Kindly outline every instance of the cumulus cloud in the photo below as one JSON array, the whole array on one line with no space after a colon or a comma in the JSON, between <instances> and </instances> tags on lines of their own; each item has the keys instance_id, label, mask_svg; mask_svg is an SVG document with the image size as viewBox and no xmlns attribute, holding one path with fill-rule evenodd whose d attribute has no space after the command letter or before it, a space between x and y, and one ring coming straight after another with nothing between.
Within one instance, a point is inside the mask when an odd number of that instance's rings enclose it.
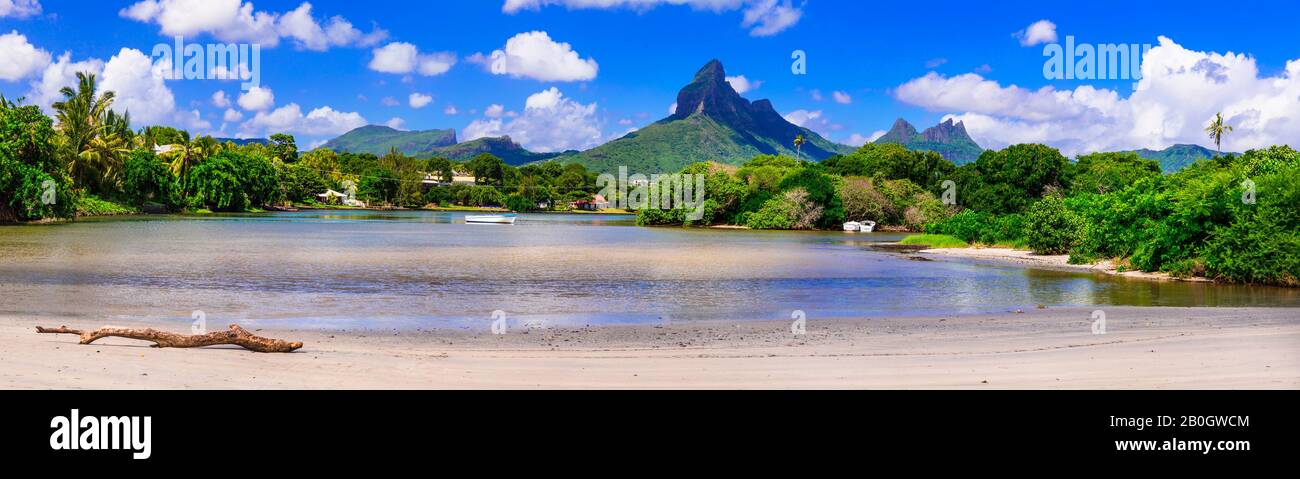
<instances>
[{"instance_id":1,"label":"cumulus cloud","mask_svg":"<svg viewBox=\"0 0 1300 479\"><path fill-rule=\"evenodd\" d=\"M259 112L252 118L241 125L241 137L264 137L276 133L286 133L305 136L316 136L339 135L369 123L357 112L339 112L328 106L317 108L304 115L300 106L294 102L274 110Z\"/></svg>"},{"instance_id":2,"label":"cumulus cloud","mask_svg":"<svg viewBox=\"0 0 1300 479\"><path fill-rule=\"evenodd\" d=\"M1055 23L1044 19L1033 23L1024 29L1017 32L1013 35L1020 40L1021 46L1031 46L1048 43L1052 43L1058 40Z\"/></svg>"},{"instance_id":3,"label":"cumulus cloud","mask_svg":"<svg viewBox=\"0 0 1300 479\"><path fill-rule=\"evenodd\" d=\"M591 58L583 59L569 44L552 40L548 33L543 31L533 31L518 34L508 40L503 49L495 50L489 55L476 54L470 58L471 62L482 64L492 73L498 75L509 75L516 78L529 78L541 81L586 81L596 78L599 67L596 61Z\"/></svg>"},{"instance_id":4,"label":"cumulus cloud","mask_svg":"<svg viewBox=\"0 0 1300 479\"><path fill-rule=\"evenodd\" d=\"M823 111L819 110L812 111L801 109L788 113L784 117L787 121L797 126L809 129L823 136L828 136L829 132L842 130L844 126L831 122L829 117L825 115Z\"/></svg>"},{"instance_id":5,"label":"cumulus cloud","mask_svg":"<svg viewBox=\"0 0 1300 479\"><path fill-rule=\"evenodd\" d=\"M741 94L758 89L762 85L763 81L755 80L751 81L743 75L725 77L726 80L738 94Z\"/></svg>"},{"instance_id":6,"label":"cumulus cloud","mask_svg":"<svg viewBox=\"0 0 1300 479\"><path fill-rule=\"evenodd\" d=\"M139 50L123 48L104 65L100 86L103 91L114 91L117 97L112 108L118 111L129 111L134 121L141 124L165 123L174 118L175 102L174 95L166 86L153 61ZM186 124L194 125L189 118L184 118Z\"/></svg>"},{"instance_id":7,"label":"cumulus cloud","mask_svg":"<svg viewBox=\"0 0 1300 479\"><path fill-rule=\"evenodd\" d=\"M48 51L37 48L27 41L27 37L13 30L11 33L0 35L0 80L15 81L35 75L44 70L50 63L52 58ZM0 0L0 12L3 12L4 4L7 0Z\"/></svg>"},{"instance_id":8,"label":"cumulus cloud","mask_svg":"<svg viewBox=\"0 0 1300 479\"><path fill-rule=\"evenodd\" d=\"M374 49L369 67L371 70L384 73L405 74L416 72L423 76L436 76L447 72L456 64L457 58L454 53L446 52L441 52L422 54L415 45L403 42L392 42L383 47Z\"/></svg>"},{"instance_id":9,"label":"cumulus cloud","mask_svg":"<svg viewBox=\"0 0 1300 479\"><path fill-rule=\"evenodd\" d=\"M63 99L59 89L77 84L76 73L81 72L96 75L101 91L114 91L117 97L112 107L117 112L130 112L134 123L138 125L150 124L171 125L200 130L209 129L211 125L199 117L195 111L176 111L175 97L158 72L165 65L154 62L139 50L123 48L106 62L95 58L72 62L70 53L64 53L46 67L30 84L30 89L25 96L28 103L40 106L47 114L53 114L51 104Z\"/></svg>"},{"instance_id":10,"label":"cumulus cloud","mask_svg":"<svg viewBox=\"0 0 1300 479\"><path fill-rule=\"evenodd\" d=\"M1162 36L1145 57L1142 66L1143 78L1127 98L1112 90L1083 85L1067 91L1046 87L1034 91L1013 85L1005 86L976 74L945 77L934 73L906 82L894 91L899 100L963 121L974 138L987 148L1025 142L1042 142L1059 148L1067 154L1146 148L1163 148L1176 143L1207 144L1202 128L1220 111L1236 131L1226 139L1225 148L1241 150L1279 144L1300 145L1300 59L1288 61L1284 70L1275 76L1261 76L1255 59L1244 54L1191 51Z\"/></svg>"},{"instance_id":11,"label":"cumulus cloud","mask_svg":"<svg viewBox=\"0 0 1300 479\"><path fill-rule=\"evenodd\" d=\"M227 95L225 91L217 90L211 97L211 102L215 107L222 108L230 108L231 102Z\"/></svg>"},{"instance_id":12,"label":"cumulus cloud","mask_svg":"<svg viewBox=\"0 0 1300 479\"><path fill-rule=\"evenodd\" d=\"M223 121L230 123L238 122L243 119L243 114L235 109L227 109L224 113L223 117Z\"/></svg>"},{"instance_id":13,"label":"cumulus cloud","mask_svg":"<svg viewBox=\"0 0 1300 479\"><path fill-rule=\"evenodd\" d=\"M852 97L847 92L841 91L834 91L832 95L833 98L836 103L847 105L852 103Z\"/></svg>"},{"instance_id":14,"label":"cumulus cloud","mask_svg":"<svg viewBox=\"0 0 1300 479\"><path fill-rule=\"evenodd\" d=\"M261 111L266 110L274 106L274 95L272 90L267 87L255 86L240 95L237 101L238 105L245 110L252 111Z\"/></svg>"},{"instance_id":15,"label":"cumulus cloud","mask_svg":"<svg viewBox=\"0 0 1300 479\"><path fill-rule=\"evenodd\" d=\"M507 122L500 117L476 120L464 129L465 141L486 137L508 136L529 150L541 152L554 152L572 149L585 149L597 146L603 141L595 103L585 105L565 97L557 88L553 87L527 97L523 114Z\"/></svg>"},{"instance_id":16,"label":"cumulus cloud","mask_svg":"<svg viewBox=\"0 0 1300 479\"><path fill-rule=\"evenodd\" d=\"M645 11L661 5L685 5L697 10L717 13L743 10L742 26L749 29L752 36L768 36L777 34L797 24L803 13L802 3L796 7L791 0L506 0L502 8L503 12L512 14L525 10L539 10L545 6L561 6L571 9L628 9L636 11Z\"/></svg>"},{"instance_id":17,"label":"cumulus cloud","mask_svg":"<svg viewBox=\"0 0 1300 479\"><path fill-rule=\"evenodd\" d=\"M443 112L445 115L452 116L459 114L458 109L453 105L449 105L444 108Z\"/></svg>"},{"instance_id":18,"label":"cumulus cloud","mask_svg":"<svg viewBox=\"0 0 1300 479\"><path fill-rule=\"evenodd\" d=\"M39 0L0 0L0 18L6 18L10 17L17 18L27 18L42 13L42 7Z\"/></svg>"},{"instance_id":19,"label":"cumulus cloud","mask_svg":"<svg viewBox=\"0 0 1300 479\"><path fill-rule=\"evenodd\" d=\"M387 37L387 32L377 29L364 34L343 17L338 16L322 21L313 16L311 3L304 2L291 12L279 13L255 10L252 2L237 0L143 0L118 11L120 16L141 22L159 25L161 34L169 36L193 36L207 34L226 42L244 42L259 43L267 47L275 47L284 39L290 40L297 48L320 51L339 46L365 47L374 45Z\"/></svg>"},{"instance_id":20,"label":"cumulus cloud","mask_svg":"<svg viewBox=\"0 0 1300 479\"><path fill-rule=\"evenodd\" d=\"M843 143L850 146L859 147L869 143L871 143L884 136L887 132L883 130L877 130L868 136L864 136L858 133L854 133L845 139Z\"/></svg>"},{"instance_id":21,"label":"cumulus cloud","mask_svg":"<svg viewBox=\"0 0 1300 479\"><path fill-rule=\"evenodd\" d=\"M394 117L385 122L384 125L397 130L402 130L405 124L405 120L398 117Z\"/></svg>"},{"instance_id":22,"label":"cumulus cloud","mask_svg":"<svg viewBox=\"0 0 1300 479\"><path fill-rule=\"evenodd\" d=\"M502 117L505 111L503 105L497 104L490 104L485 110L484 115L490 118L498 118Z\"/></svg>"},{"instance_id":23,"label":"cumulus cloud","mask_svg":"<svg viewBox=\"0 0 1300 479\"><path fill-rule=\"evenodd\" d=\"M432 96L416 92L409 95L409 105L415 109L420 109L430 104L433 100Z\"/></svg>"}]
</instances>

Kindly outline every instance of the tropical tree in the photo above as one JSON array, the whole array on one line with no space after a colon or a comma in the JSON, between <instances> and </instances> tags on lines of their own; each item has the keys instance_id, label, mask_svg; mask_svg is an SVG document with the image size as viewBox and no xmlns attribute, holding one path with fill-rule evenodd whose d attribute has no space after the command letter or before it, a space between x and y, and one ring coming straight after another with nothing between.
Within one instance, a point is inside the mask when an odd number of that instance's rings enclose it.
<instances>
[{"instance_id":1,"label":"tropical tree","mask_svg":"<svg viewBox=\"0 0 1300 479\"><path fill-rule=\"evenodd\" d=\"M1216 114L1215 118L1205 129L1205 131L1209 137L1213 140L1219 153L1222 154L1221 146L1221 142L1223 135L1233 132L1233 126L1225 124L1221 112Z\"/></svg>"},{"instance_id":2,"label":"tropical tree","mask_svg":"<svg viewBox=\"0 0 1300 479\"><path fill-rule=\"evenodd\" d=\"M805 139L803 135L797 135L794 140L794 144L796 148L796 159L801 159L801 148L804 143L805 145Z\"/></svg>"},{"instance_id":3,"label":"tropical tree","mask_svg":"<svg viewBox=\"0 0 1300 479\"><path fill-rule=\"evenodd\" d=\"M111 91L98 93L95 75L82 72L77 72L78 84L76 88L65 87L60 90L63 100L53 103L59 130L62 134L62 148L69 174L81 185L97 187L101 189L116 188L122 165L122 159L129 150L129 115L118 115L110 109L117 95Z\"/></svg>"},{"instance_id":4,"label":"tropical tree","mask_svg":"<svg viewBox=\"0 0 1300 479\"><path fill-rule=\"evenodd\" d=\"M204 152L202 140L192 140L189 132L181 130L179 138L175 139L174 143L168 144L169 148L160 155L168 161L173 174L183 180L187 178L189 173L193 167L202 161Z\"/></svg>"}]
</instances>

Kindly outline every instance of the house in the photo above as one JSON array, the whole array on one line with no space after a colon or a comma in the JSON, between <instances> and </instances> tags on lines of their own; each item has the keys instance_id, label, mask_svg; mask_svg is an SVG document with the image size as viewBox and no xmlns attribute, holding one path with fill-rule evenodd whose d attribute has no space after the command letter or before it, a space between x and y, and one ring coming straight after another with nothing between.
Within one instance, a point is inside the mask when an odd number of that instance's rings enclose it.
<instances>
[{"instance_id":1,"label":"house","mask_svg":"<svg viewBox=\"0 0 1300 479\"><path fill-rule=\"evenodd\" d=\"M589 200L580 200L569 203L570 208L575 210L596 211L610 208L610 203L601 195L595 195L593 199Z\"/></svg>"},{"instance_id":2,"label":"house","mask_svg":"<svg viewBox=\"0 0 1300 479\"><path fill-rule=\"evenodd\" d=\"M425 189L436 186L466 185L471 186L476 185L476 177L471 173L465 172L453 171L452 182L443 182L440 173L426 173L422 182Z\"/></svg>"}]
</instances>

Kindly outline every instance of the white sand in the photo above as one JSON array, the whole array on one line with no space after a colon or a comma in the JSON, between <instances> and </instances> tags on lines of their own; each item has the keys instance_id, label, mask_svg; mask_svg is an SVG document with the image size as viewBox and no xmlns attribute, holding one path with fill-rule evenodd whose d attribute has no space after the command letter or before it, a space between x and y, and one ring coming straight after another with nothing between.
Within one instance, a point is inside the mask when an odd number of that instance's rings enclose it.
<instances>
[{"instance_id":1,"label":"white sand","mask_svg":"<svg viewBox=\"0 0 1300 479\"><path fill-rule=\"evenodd\" d=\"M784 322L714 323L519 331L496 337L484 331L350 331L261 330L257 334L306 342L302 351L290 354L261 354L223 347L184 350L151 348L140 342L112 339L91 345L78 345L76 336L35 334L34 326L98 327L94 321L0 317L0 387L7 388L635 388L989 388L1300 388L1300 309L1107 308L1107 335L1092 335L1089 309L1055 309L972 317L808 319L808 335L795 337Z\"/></svg>"}]
</instances>

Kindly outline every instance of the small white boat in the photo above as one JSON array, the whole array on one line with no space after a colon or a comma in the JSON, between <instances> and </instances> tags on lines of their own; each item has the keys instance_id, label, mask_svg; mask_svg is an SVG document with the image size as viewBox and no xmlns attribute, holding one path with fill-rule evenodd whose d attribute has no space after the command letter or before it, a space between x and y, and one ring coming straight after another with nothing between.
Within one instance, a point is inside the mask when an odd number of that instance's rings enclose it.
<instances>
[{"instance_id":1,"label":"small white boat","mask_svg":"<svg viewBox=\"0 0 1300 479\"><path fill-rule=\"evenodd\" d=\"M483 224L514 224L517 218L518 214L502 214L500 215L476 215L466 216L466 223Z\"/></svg>"},{"instance_id":2,"label":"small white boat","mask_svg":"<svg viewBox=\"0 0 1300 479\"><path fill-rule=\"evenodd\" d=\"M873 232L876 225L876 223L871 221L865 221L863 222L848 222L843 225L843 230L847 232L857 232L868 233Z\"/></svg>"}]
</instances>

